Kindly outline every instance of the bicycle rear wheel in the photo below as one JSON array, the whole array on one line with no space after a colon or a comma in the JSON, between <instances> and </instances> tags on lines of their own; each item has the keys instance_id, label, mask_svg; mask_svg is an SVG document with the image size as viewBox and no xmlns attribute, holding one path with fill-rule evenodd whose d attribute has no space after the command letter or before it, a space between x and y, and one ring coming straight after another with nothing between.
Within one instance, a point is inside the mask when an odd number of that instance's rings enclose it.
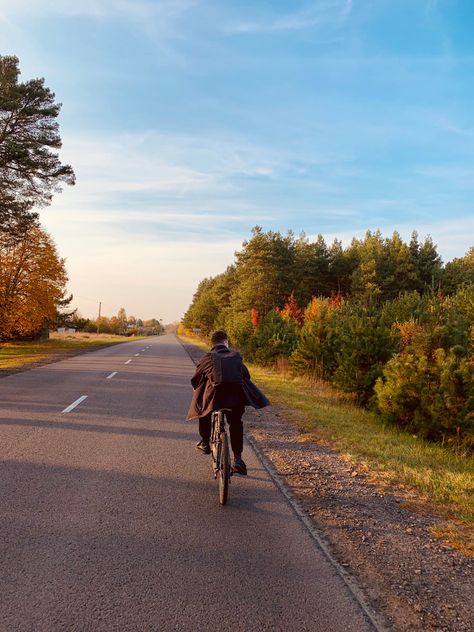
<instances>
[{"instance_id":1,"label":"bicycle rear wheel","mask_svg":"<svg viewBox=\"0 0 474 632\"><path fill-rule=\"evenodd\" d=\"M219 501L221 505L225 505L228 498L228 490L230 475L230 456L228 436L226 432L222 432L220 436L220 459L218 476L219 492Z\"/></svg>"}]
</instances>

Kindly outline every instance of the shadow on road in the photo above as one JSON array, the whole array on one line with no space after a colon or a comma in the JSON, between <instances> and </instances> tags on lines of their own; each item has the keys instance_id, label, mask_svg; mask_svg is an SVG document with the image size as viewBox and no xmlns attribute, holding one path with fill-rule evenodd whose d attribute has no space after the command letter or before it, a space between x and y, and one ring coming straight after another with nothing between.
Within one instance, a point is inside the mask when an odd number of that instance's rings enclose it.
<instances>
[{"instance_id":1,"label":"shadow on road","mask_svg":"<svg viewBox=\"0 0 474 632\"><path fill-rule=\"evenodd\" d=\"M182 480L125 473L13 461L0 461L0 495L3 499L0 538L2 560L0 616L7 630L76 630L79 612L82 630L156 630L160 629L235 630L231 625L222 627L220 614L224 611L244 622L244 630L288 629L288 621L280 628L281 619L291 604L294 630L311 630L314 603L326 604L326 613L318 612L318 617L337 617L337 605L326 582L315 573L312 548L302 556L291 515L270 483L233 497L229 506L219 508L214 480ZM220 626L195 626L196 612L202 611ZM215 601L212 587L227 587ZM268 520L261 520L264 514L271 514L271 536Z\"/></svg>"},{"instance_id":2,"label":"shadow on road","mask_svg":"<svg viewBox=\"0 0 474 632\"><path fill-rule=\"evenodd\" d=\"M16 419L9 418L7 419L0 419L0 426L4 425L7 426L11 425L23 427L30 427L78 431L87 432L94 432L159 438L165 438L187 440L193 440L197 438L197 433L166 430L154 430L146 428L92 424L81 423L75 422L51 421Z\"/></svg>"}]
</instances>

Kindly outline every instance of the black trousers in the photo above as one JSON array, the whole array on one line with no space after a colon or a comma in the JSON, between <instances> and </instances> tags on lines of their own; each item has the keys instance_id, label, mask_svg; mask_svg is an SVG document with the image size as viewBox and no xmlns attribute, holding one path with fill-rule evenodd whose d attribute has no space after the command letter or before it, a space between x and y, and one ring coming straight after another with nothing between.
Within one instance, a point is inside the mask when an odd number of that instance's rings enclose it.
<instances>
[{"instance_id":1,"label":"black trousers","mask_svg":"<svg viewBox=\"0 0 474 632\"><path fill-rule=\"evenodd\" d=\"M241 456L243 449L243 428L242 417L245 410L245 406L240 406L238 407L232 407L230 411L225 411L226 419L229 425L230 437L231 445L234 456ZM204 442L209 442L211 433L211 418L212 412L207 415L199 418L199 432L201 437Z\"/></svg>"}]
</instances>

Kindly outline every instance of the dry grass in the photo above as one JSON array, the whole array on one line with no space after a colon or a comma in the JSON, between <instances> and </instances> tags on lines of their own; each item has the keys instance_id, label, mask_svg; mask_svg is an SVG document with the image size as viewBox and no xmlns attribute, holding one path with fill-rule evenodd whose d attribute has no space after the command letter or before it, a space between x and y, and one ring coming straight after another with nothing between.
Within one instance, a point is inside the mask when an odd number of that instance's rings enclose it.
<instances>
[{"instance_id":1,"label":"dry grass","mask_svg":"<svg viewBox=\"0 0 474 632\"><path fill-rule=\"evenodd\" d=\"M101 343L126 341L128 338L121 336L116 336L111 334L101 333L100 334L83 332L68 333L50 332L50 340L69 341L83 342L84 341L100 341Z\"/></svg>"},{"instance_id":2,"label":"dry grass","mask_svg":"<svg viewBox=\"0 0 474 632\"><path fill-rule=\"evenodd\" d=\"M57 354L66 353L72 351L85 349L105 344L112 344L124 342L131 339L120 336L116 336L104 334L88 334L84 333L66 334L59 334L55 332L51 334L50 339L45 341L28 341L0 342L0 369L16 369L46 360L52 355Z\"/></svg>"},{"instance_id":3,"label":"dry grass","mask_svg":"<svg viewBox=\"0 0 474 632\"><path fill-rule=\"evenodd\" d=\"M197 338L186 336L179 334L179 338L184 344L188 344L193 345L201 349L206 352L210 350L210 346L206 343Z\"/></svg>"}]
</instances>

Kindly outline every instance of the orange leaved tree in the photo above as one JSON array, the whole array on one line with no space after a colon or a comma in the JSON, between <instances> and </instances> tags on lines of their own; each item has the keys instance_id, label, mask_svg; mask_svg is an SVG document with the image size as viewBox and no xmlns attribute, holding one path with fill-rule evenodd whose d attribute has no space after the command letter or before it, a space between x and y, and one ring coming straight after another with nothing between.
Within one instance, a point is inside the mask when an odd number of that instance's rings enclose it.
<instances>
[{"instance_id":1,"label":"orange leaved tree","mask_svg":"<svg viewBox=\"0 0 474 632\"><path fill-rule=\"evenodd\" d=\"M64 261L58 254L54 243L48 233L38 226L33 225L19 237L14 238L5 231L0 231L0 339L4 340L19 337L35 335L51 320L55 318L57 306L64 295L67 278Z\"/></svg>"}]
</instances>

